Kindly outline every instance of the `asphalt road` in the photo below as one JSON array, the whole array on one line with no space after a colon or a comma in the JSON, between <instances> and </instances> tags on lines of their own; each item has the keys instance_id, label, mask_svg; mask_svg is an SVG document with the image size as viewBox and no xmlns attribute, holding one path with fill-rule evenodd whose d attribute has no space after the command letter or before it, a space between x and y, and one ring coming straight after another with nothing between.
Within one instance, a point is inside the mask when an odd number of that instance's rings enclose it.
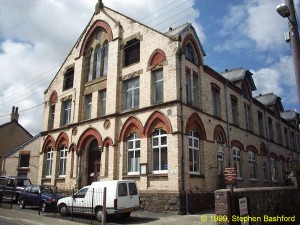
<instances>
[{"instance_id":1,"label":"asphalt road","mask_svg":"<svg viewBox=\"0 0 300 225\"><path fill-rule=\"evenodd\" d=\"M58 213L56 212L49 212L45 213L41 212L41 215L38 215L38 207L27 207L24 209L20 209L16 203L11 211L10 205L4 204L2 209L0 209L0 225L45 225L49 224L56 225L71 225L88 224L99 225L100 223L94 217L91 224L91 216L85 216L63 217ZM162 225L174 224L195 225L216 225L216 223L209 221L202 222L200 218L204 215L208 218L212 215L215 215L211 213L191 215L176 215L161 213L154 213L142 211L137 211L132 213L131 217L127 219L123 219L119 217L113 216L108 217L106 224L110 225L119 224L133 224Z\"/></svg>"}]
</instances>

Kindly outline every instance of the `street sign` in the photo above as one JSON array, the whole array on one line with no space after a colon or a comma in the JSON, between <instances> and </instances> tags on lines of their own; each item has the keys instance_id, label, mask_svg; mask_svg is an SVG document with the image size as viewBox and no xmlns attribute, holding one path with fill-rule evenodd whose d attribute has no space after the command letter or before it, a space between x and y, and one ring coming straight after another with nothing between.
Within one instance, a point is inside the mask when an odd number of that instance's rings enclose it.
<instances>
[{"instance_id":1,"label":"street sign","mask_svg":"<svg viewBox=\"0 0 300 225\"><path fill-rule=\"evenodd\" d=\"M224 183L227 184L235 184L237 182L236 175L236 169L234 168L224 168Z\"/></svg>"}]
</instances>

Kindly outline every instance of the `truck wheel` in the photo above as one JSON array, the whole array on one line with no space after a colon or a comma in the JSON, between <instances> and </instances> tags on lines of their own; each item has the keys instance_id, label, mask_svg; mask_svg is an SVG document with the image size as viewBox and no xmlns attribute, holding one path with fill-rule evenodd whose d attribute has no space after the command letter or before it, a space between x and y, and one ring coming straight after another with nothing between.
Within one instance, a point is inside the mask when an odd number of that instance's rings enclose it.
<instances>
[{"instance_id":1,"label":"truck wheel","mask_svg":"<svg viewBox=\"0 0 300 225\"><path fill-rule=\"evenodd\" d=\"M41 202L40 210L43 212L47 211L46 210L46 202Z\"/></svg>"},{"instance_id":2,"label":"truck wheel","mask_svg":"<svg viewBox=\"0 0 300 225\"><path fill-rule=\"evenodd\" d=\"M126 212L128 213L123 213L122 212L121 217L125 219L130 217L131 213L132 212Z\"/></svg>"},{"instance_id":3,"label":"truck wheel","mask_svg":"<svg viewBox=\"0 0 300 225\"><path fill-rule=\"evenodd\" d=\"M22 209L26 208L25 207L25 203L23 199L20 199L19 202L19 207Z\"/></svg>"},{"instance_id":4,"label":"truck wheel","mask_svg":"<svg viewBox=\"0 0 300 225\"><path fill-rule=\"evenodd\" d=\"M96 216L97 220L101 222L103 217L103 213L101 208L97 208L96 211Z\"/></svg>"},{"instance_id":5,"label":"truck wheel","mask_svg":"<svg viewBox=\"0 0 300 225\"><path fill-rule=\"evenodd\" d=\"M62 217L63 216L67 216L69 214L68 209L68 207L67 206L63 204L64 205L60 205L59 207L59 211Z\"/></svg>"}]
</instances>

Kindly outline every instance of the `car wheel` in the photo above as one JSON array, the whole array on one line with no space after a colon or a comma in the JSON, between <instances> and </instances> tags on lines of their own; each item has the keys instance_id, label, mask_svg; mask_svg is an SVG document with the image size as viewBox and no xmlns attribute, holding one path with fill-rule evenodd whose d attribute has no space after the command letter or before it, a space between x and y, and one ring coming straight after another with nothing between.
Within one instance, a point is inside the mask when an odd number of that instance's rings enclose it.
<instances>
[{"instance_id":1,"label":"car wheel","mask_svg":"<svg viewBox=\"0 0 300 225\"><path fill-rule=\"evenodd\" d=\"M40 210L43 212L47 211L46 210L46 202L41 202Z\"/></svg>"},{"instance_id":2,"label":"car wheel","mask_svg":"<svg viewBox=\"0 0 300 225\"><path fill-rule=\"evenodd\" d=\"M68 209L68 207L67 206L63 204L64 205L60 205L59 207L59 211L62 217L63 216L67 216L69 214Z\"/></svg>"},{"instance_id":3,"label":"car wheel","mask_svg":"<svg viewBox=\"0 0 300 225\"><path fill-rule=\"evenodd\" d=\"M128 213L123 213L122 212L121 217L125 219L130 217L131 213L132 212L126 212Z\"/></svg>"},{"instance_id":4,"label":"car wheel","mask_svg":"<svg viewBox=\"0 0 300 225\"><path fill-rule=\"evenodd\" d=\"M22 209L26 208L25 207L25 203L23 199L20 199L19 202L19 207Z\"/></svg>"},{"instance_id":5,"label":"car wheel","mask_svg":"<svg viewBox=\"0 0 300 225\"><path fill-rule=\"evenodd\" d=\"M101 208L97 208L96 211L96 216L97 220L101 222L103 217L103 213Z\"/></svg>"}]
</instances>

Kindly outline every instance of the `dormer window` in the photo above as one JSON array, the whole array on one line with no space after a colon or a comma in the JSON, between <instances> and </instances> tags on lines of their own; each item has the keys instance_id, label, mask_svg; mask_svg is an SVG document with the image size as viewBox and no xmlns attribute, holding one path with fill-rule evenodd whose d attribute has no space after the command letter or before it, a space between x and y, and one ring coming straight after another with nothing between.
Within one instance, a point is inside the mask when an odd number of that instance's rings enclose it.
<instances>
[{"instance_id":1,"label":"dormer window","mask_svg":"<svg viewBox=\"0 0 300 225\"><path fill-rule=\"evenodd\" d=\"M185 58L195 64L197 64L197 59L193 45L190 43L189 42L186 46L185 51Z\"/></svg>"},{"instance_id":2,"label":"dormer window","mask_svg":"<svg viewBox=\"0 0 300 225\"><path fill-rule=\"evenodd\" d=\"M124 66L128 66L132 64L136 63L140 61L140 40L136 39L129 40L124 47Z\"/></svg>"}]
</instances>

